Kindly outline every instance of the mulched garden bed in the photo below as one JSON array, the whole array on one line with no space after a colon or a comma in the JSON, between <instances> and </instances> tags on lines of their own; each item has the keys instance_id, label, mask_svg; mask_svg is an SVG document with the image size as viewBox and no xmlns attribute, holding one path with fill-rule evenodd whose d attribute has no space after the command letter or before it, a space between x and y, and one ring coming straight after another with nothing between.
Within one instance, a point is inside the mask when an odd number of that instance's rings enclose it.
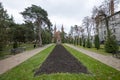
<instances>
[{"instance_id":1,"label":"mulched garden bed","mask_svg":"<svg viewBox=\"0 0 120 80\"><path fill-rule=\"evenodd\" d=\"M59 73L88 73L87 68L80 62L72 55L61 45L56 45L52 52L50 54L40 67L38 70L36 70L34 75L37 76L35 75L44 74Z\"/></svg>"}]
</instances>

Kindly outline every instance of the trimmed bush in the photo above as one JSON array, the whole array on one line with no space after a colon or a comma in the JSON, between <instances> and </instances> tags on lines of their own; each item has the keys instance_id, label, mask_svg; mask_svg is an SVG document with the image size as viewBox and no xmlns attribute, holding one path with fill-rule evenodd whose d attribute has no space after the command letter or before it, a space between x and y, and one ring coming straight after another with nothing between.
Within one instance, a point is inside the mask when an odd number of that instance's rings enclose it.
<instances>
[{"instance_id":1,"label":"trimmed bush","mask_svg":"<svg viewBox=\"0 0 120 80\"><path fill-rule=\"evenodd\" d=\"M82 39L80 37L80 46L82 46Z\"/></svg>"},{"instance_id":2,"label":"trimmed bush","mask_svg":"<svg viewBox=\"0 0 120 80\"><path fill-rule=\"evenodd\" d=\"M114 36L109 36L111 37L108 37L105 43L105 51L109 53L114 53L118 51L119 49L119 47L116 40Z\"/></svg>"},{"instance_id":3,"label":"trimmed bush","mask_svg":"<svg viewBox=\"0 0 120 80\"><path fill-rule=\"evenodd\" d=\"M13 48L18 48L18 44L16 40L13 44Z\"/></svg>"},{"instance_id":4,"label":"trimmed bush","mask_svg":"<svg viewBox=\"0 0 120 80\"><path fill-rule=\"evenodd\" d=\"M75 46L75 38L73 41L73 42Z\"/></svg>"},{"instance_id":5,"label":"trimmed bush","mask_svg":"<svg viewBox=\"0 0 120 80\"><path fill-rule=\"evenodd\" d=\"M94 44L96 49L98 50L100 48L100 44L99 37L100 36L96 35L95 36Z\"/></svg>"},{"instance_id":6,"label":"trimmed bush","mask_svg":"<svg viewBox=\"0 0 120 80\"><path fill-rule=\"evenodd\" d=\"M79 45L79 38L76 39L76 44Z\"/></svg>"},{"instance_id":7,"label":"trimmed bush","mask_svg":"<svg viewBox=\"0 0 120 80\"><path fill-rule=\"evenodd\" d=\"M3 51L3 49L4 45L3 47L4 43L2 42L0 42L0 51Z\"/></svg>"},{"instance_id":8,"label":"trimmed bush","mask_svg":"<svg viewBox=\"0 0 120 80\"><path fill-rule=\"evenodd\" d=\"M85 47L86 43L86 39L83 39L83 47Z\"/></svg>"},{"instance_id":9,"label":"trimmed bush","mask_svg":"<svg viewBox=\"0 0 120 80\"><path fill-rule=\"evenodd\" d=\"M93 47L92 46L92 45L89 38L88 37L86 47L89 48Z\"/></svg>"}]
</instances>

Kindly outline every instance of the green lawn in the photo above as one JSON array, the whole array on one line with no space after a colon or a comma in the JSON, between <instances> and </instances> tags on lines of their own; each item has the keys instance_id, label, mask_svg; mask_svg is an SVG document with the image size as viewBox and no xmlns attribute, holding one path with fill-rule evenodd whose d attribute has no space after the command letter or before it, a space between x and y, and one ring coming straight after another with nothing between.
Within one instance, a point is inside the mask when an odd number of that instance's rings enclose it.
<instances>
[{"instance_id":1,"label":"green lawn","mask_svg":"<svg viewBox=\"0 0 120 80\"><path fill-rule=\"evenodd\" d=\"M119 75L120 77L120 71L118 71L94 59L73 49L66 46L65 46L71 53L73 55L79 60L87 67L89 72L91 73L89 74L76 74L64 73L48 74L50 75L45 74L38 76L34 77L34 73L33 71L38 68L39 68L42 63L46 58L52 50L55 47L53 46L50 47L44 50L38 54L29 59L18 66L7 72L1 75L0 76L0 80L120 80Z\"/></svg>"},{"instance_id":2,"label":"green lawn","mask_svg":"<svg viewBox=\"0 0 120 80\"><path fill-rule=\"evenodd\" d=\"M27 49L25 50L30 50L34 49L34 44L30 43L24 43L26 44L21 44L20 47L25 47Z\"/></svg>"},{"instance_id":3,"label":"green lawn","mask_svg":"<svg viewBox=\"0 0 120 80\"><path fill-rule=\"evenodd\" d=\"M100 49L98 50L93 46L92 48L88 48L81 46L77 45L77 46L86 50L87 50L97 53L105 55L113 55L110 53L105 52L104 47L104 45L100 45Z\"/></svg>"},{"instance_id":4,"label":"green lawn","mask_svg":"<svg viewBox=\"0 0 120 80\"><path fill-rule=\"evenodd\" d=\"M100 49L98 51L94 46L93 44L92 48L88 48L78 45L77 46L86 50L87 50L97 53L105 55L113 55L110 53L105 52L104 45L100 45ZM120 47L119 45L119 49L120 51Z\"/></svg>"},{"instance_id":5,"label":"green lawn","mask_svg":"<svg viewBox=\"0 0 120 80\"><path fill-rule=\"evenodd\" d=\"M0 59L3 59L9 57L8 55L11 55L11 51L10 50L12 49L12 45L8 45L10 46L6 46L2 52L0 54ZM18 46L20 47L24 47L27 51L30 50L34 49L34 45L33 47L34 44L30 43L24 43Z\"/></svg>"}]
</instances>

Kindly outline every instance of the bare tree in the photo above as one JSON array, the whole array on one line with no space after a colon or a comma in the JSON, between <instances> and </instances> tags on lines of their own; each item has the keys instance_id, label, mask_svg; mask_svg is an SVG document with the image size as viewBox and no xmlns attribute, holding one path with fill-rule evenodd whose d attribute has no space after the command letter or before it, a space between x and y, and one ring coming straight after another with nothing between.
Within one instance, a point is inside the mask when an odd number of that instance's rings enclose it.
<instances>
[{"instance_id":1,"label":"bare tree","mask_svg":"<svg viewBox=\"0 0 120 80\"><path fill-rule=\"evenodd\" d=\"M86 28L83 30L86 30L87 36L87 47L90 48L91 48L92 44L91 46L91 39L90 41L91 37L92 25L93 25L92 18L91 18L87 16L87 18L86 16L83 20L83 26Z\"/></svg>"},{"instance_id":2,"label":"bare tree","mask_svg":"<svg viewBox=\"0 0 120 80\"><path fill-rule=\"evenodd\" d=\"M105 14L109 16L109 15L113 15L115 10L116 10L120 1L120 0L104 0L100 6L99 7L103 9L105 13Z\"/></svg>"},{"instance_id":3,"label":"bare tree","mask_svg":"<svg viewBox=\"0 0 120 80\"><path fill-rule=\"evenodd\" d=\"M87 31L87 33L89 39L91 35L92 23L92 19L91 18L87 16L87 18L86 16L83 20L83 25L85 29L83 29Z\"/></svg>"},{"instance_id":4,"label":"bare tree","mask_svg":"<svg viewBox=\"0 0 120 80\"><path fill-rule=\"evenodd\" d=\"M71 38L70 37L71 41L72 42L73 42L74 34L74 28L75 27L71 26L70 31L69 33Z\"/></svg>"},{"instance_id":5,"label":"bare tree","mask_svg":"<svg viewBox=\"0 0 120 80\"><path fill-rule=\"evenodd\" d=\"M114 0L108 1L109 0L105 0L104 4L103 2L102 5L97 8L94 12L96 12L94 16L96 16L96 24L99 25L99 21L100 19L105 22L105 26L107 30L107 38L105 44L105 48L106 52L116 52L118 49L117 42L116 44L116 39L111 35L111 31L109 27L110 16L114 14ZM110 4L112 5L109 5Z\"/></svg>"}]
</instances>

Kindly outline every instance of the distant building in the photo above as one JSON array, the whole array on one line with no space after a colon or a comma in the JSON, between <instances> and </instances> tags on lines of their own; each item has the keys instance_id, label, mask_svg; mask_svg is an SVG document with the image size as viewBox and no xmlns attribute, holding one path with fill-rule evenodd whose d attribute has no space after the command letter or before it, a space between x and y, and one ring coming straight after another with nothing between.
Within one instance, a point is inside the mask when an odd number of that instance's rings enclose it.
<instances>
[{"instance_id":1,"label":"distant building","mask_svg":"<svg viewBox=\"0 0 120 80\"><path fill-rule=\"evenodd\" d=\"M109 28L111 31L113 35L115 35L117 41L120 41L120 11L119 11L115 13L110 16L108 16L109 22ZM99 35L100 41L104 41L106 39L107 33L105 22L104 18L100 23L99 26Z\"/></svg>"},{"instance_id":2,"label":"distant building","mask_svg":"<svg viewBox=\"0 0 120 80\"><path fill-rule=\"evenodd\" d=\"M64 32L64 28L62 24L61 31L58 30L57 32L56 24L54 28L54 29L53 42L54 42L58 44L60 44L62 42L61 33Z\"/></svg>"}]
</instances>

